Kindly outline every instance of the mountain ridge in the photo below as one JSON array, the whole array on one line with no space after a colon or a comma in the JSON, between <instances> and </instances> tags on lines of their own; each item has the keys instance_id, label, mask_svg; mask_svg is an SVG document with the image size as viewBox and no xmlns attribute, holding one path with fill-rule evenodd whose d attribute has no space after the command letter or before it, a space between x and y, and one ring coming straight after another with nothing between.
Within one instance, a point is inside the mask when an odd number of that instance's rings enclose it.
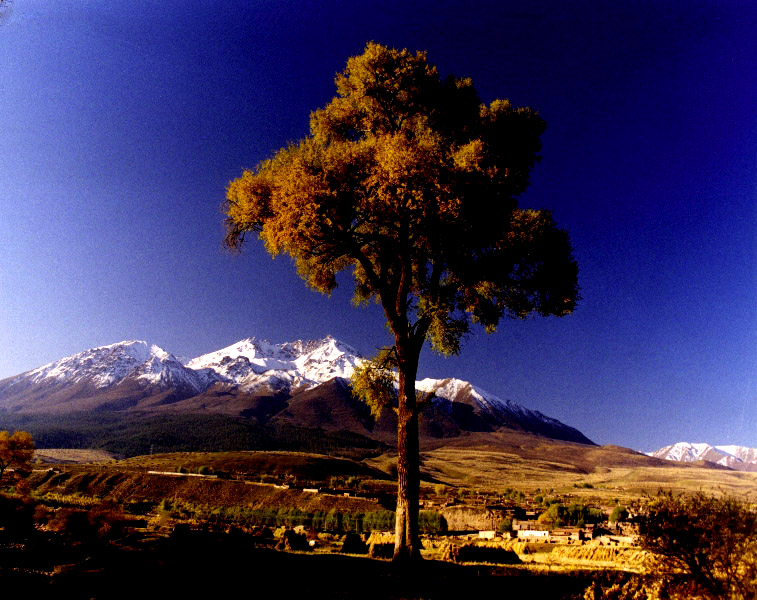
<instances>
[{"instance_id":1,"label":"mountain ridge","mask_svg":"<svg viewBox=\"0 0 757 600\"><path fill-rule=\"evenodd\" d=\"M687 462L708 461L731 469L743 471L757 471L757 449L735 445L712 445L705 443L678 442L645 454L655 457L678 462Z\"/></svg>"},{"instance_id":2,"label":"mountain ridge","mask_svg":"<svg viewBox=\"0 0 757 600\"><path fill-rule=\"evenodd\" d=\"M364 359L355 349L331 336L318 340L299 340L277 344L251 337L221 349L190 359L180 359L156 345L139 340L131 340L89 349L0 381L0 411L38 414L83 411L143 411L212 412L253 418L262 424L272 419L287 420L296 424L300 418L310 426L332 429L350 422L352 428L371 435L375 426L379 437L385 438L393 415L383 415L381 423L374 423L364 413L364 407L352 399L348 381L355 369ZM426 378L417 382L417 390L435 393L431 405L424 414L426 432L432 436L456 435L463 431L492 431L502 427L585 443L593 443L579 431L554 419L509 400L503 400L471 383L453 378L437 379ZM338 405L342 420L334 420L326 415ZM328 387L327 382L342 380L345 385Z\"/></svg>"}]
</instances>

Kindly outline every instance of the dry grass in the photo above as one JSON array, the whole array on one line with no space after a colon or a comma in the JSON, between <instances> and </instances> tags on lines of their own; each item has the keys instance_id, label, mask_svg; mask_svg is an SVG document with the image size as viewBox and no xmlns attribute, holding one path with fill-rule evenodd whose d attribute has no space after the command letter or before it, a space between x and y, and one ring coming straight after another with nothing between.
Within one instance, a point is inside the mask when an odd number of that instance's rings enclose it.
<instances>
[{"instance_id":1,"label":"dry grass","mask_svg":"<svg viewBox=\"0 0 757 600\"><path fill-rule=\"evenodd\" d=\"M743 497L754 495L757 488L757 473L743 472L670 462L652 458L627 449L610 446L586 446L561 442L521 434L511 433L498 436L490 434L487 444L474 447L475 438L452 442L442 447L426 449L422 454L422 470L427 477L452 486L500 491L510 486L528 493L538 489L570 494L579 497L630 501L646 495L655 495L661 489L682 492L702 491L709 494L727 494ZM379 466L384 459L380 458L365 461Z\"/></svg>"},{"instance_id":2,"label":"dry grass","mask_svg":"<svg viewBox=\"0 0 757 600\"><path fill-rule=\"evenodd\" d=\"M118 455L104 450L94 449L36 449L34 456L34 460L38 460L43 463L70 464L85 464L111 462L119 459Z\"/></svg>"},{"instance_id":3,"label":"dry grass","mask_svg":"<svg viewBox=\"0 0 757 600\"><path fill-rule=\"evenodd\" d=\"M329 476L345 476L356 475L369 478L385 478L385 474L372 468L361 462L349 459L299 452L267 451L237 451L233 452L178 452L134 457L118 462L121 467L162 471L174 471L180 466L190 470L205 466L212 469L236 473L257 473L291 475L299 478L320 479L328 480Z\"/></svg>"}]
</instances>

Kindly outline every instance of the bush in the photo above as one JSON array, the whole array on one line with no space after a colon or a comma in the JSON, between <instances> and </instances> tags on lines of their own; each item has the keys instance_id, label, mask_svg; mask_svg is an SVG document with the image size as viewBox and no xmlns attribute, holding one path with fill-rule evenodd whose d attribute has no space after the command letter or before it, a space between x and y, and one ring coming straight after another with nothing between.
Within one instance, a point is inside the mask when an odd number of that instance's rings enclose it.
<instances>
[{"instance_id":1,"label":"bush","mask_svg":"<svg viewBox=\"0 0 757 600\"><path fill-rule=\"evenodd\" d=\"M731 497L717 498L698 493L692 496L660 495L650 506L640 525L640 541L643 548L658 556L651 566L651 571L671 598L701 597L706 599L725 598L739 600L756 597L757 591L757 515L743 502Z\"/></svg>"},{"instance_id":2,"label":"bush","mask_svg":"<svg viewBox=\"0 0 757 600\"><path fill-rule=\"evenodd\" d=\"M621 505L617 505L610 514L609 521L613 523L620 521L624 521L628 518L629 514L627 508Z\"/></svg>"},{"instance_id":3,"label":"bush","mask_svg":"<svg viewBox=\"0 0 757 600\"><path fill-rule=\"evenodd\" d=\"M109 502L104 502L89 509L72 508L68 507L58 509L49 520L48 525L52 530L67 536L73 544L84 543L90 543L98 541L111 541L124 534L127 522L121 507Z\"/></svg>"},{"instance_id":4,"label":"bush","mask_svg":"<svg viewBox=\"0 0 757 600\"><path fill-rule=\"evenodd\" d=\"M341 553L358 554L367 554L369 551L369 547L357 533L349 532L344 537L342 541Z\"/></svg>"},{"instance_id":5,"label":"bush","mask_svg":"<svg viewBox=\"0 0 757 600\"><path fill-rule=\"evenodd\" d=\"M303 534L298 533L292 529L286 529L276 546L276 550L295 551L310 551L311 549L306 536Z\"/></svg>"},{"instance_id":6,"label":"bush","mask_svg":"<svg viewBox=\"0 0 757 600\"><path fill-rule=\"evenodd\" d=\"M447 525L446 521L442 515L436 511L422 510L419 513L419 528L421 533L433 534L447 531Z\"/></svg>"},{"instance_id":7,"label":"bush","mask_svg":"<svg viewBox=\"0 0 757 600\"><path fill-rule=\"evenodd\" d=\"M513 519L508 516L501 521L498 526L497 531L502 534L507 533L511 533L513 530Z\"/></svg>"}]
</instances>

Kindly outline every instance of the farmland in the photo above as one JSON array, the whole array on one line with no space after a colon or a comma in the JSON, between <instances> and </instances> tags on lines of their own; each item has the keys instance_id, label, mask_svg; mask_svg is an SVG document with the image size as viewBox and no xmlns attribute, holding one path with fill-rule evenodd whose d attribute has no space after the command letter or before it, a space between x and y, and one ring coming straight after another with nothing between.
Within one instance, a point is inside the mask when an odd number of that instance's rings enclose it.
<instances>
[{"instance_id":1,"label":"farmland","mask_svg":"<svg viewBox=\"0 0 757 600\"><path fill-rule=\"evenodd\" d=\"M350 570L335 586L336 597L350 597L362 588L357 577L379 577L374 597L384 597L395 583L410 597L450 598L473 581L478 588L496 590L506 574L509 587L526 589L537 581L544 598L579 598L596 577L632 578L643 572L648 555L634 544L634 524L554 523L548 539L529 539L516 531L527 528L554 503L565 508L562 514L603 515L602 520L620 503L638 511L661 489L692 492L701 490L743 496L755 484L755 474L690 466L650 465L646 458L618 448L586 448L581 452L565 452L565 446L526 436L516 439L511 436L498 447L424 448L421 520L424 566L431 579L423 586L418 578L395 573L385 558L391 555L394 500L393 456L388 454L361 460L297 452L178 452L121 459L101 452L39 451L34 470L26 481L28 497L13 509L35 527L21 534L6 524L2 532L3 574L33 586L50 586L65 591L82 584L84 590L99 591L125 576L124 568L164 574L170 570L209 573L212 577L232 580L248 571L248 560L285 580L290 568L317 578L323 565ZM288 584L303 593L307 577Z\"/></svg>"}]
</instances>

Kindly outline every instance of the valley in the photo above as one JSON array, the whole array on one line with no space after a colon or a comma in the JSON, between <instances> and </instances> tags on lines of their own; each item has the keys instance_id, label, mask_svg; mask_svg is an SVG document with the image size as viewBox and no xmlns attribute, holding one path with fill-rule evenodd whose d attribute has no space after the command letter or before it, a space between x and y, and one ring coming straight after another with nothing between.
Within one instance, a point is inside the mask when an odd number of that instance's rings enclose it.
<instances>
[{"instance_id":1,"label":"valley","mask_svg":"<svg viewBox=\"0 0 757 600\"><path fill-rule=\"evenodd\" d=\"M405 577L391 566L396 498L396 415L390 406L377 417L352 394L348 375L361 358L335 339L274 345L251 339L196 359L180 359L144 342L125 342L86 351L0 382L0 429L30 431L37 447L32 471L15 495L3 496L17 518L0 526L1 574L67 593L79 588L93 595L126 578L125 568L155 574L190 568L233 580L240 576L248 559L262 565L266 575L286 580L291 567L317 578L321 565L348 566L356 579L335 586L335 597L372 597L361 589L359 576L380 578L375 597L392 597L388 587L399 586L401 597L457 598L470 585L495 592L505 574L509 588L526 590L535 576L543 598L580 598L593 581L632 583L644 576L647 554L637 545L638 517L661 492L711 495L752 499L757 473L709 461L677 462L620 447L596 445L575 428L453 378L417 381L417 388L432 396L420 416L420 523L425 571L437 582L420 588L417 577Z\"/></svg>"},{"instance_id":2,"label":"valley","mask_svg":"<svg viewBox=\"0 0 757 600\"><path fill-rule=\"evenodd\" d=\"M661 460L618 447L576 444L518 431L467 434L448 441L426 440L422 449L421 522L424 563L411 577L395 571L387 560L393 545L391 530L396 489L392 450L353 457L285 451L170 452L124 458L100 450L38 449L32 471L26 482L27 500L4 500L17 503L13 526L6 520L0 527L0 552L4 560L0 573L38 592L44 588L76 597L131 597L140 587L127 574L134 570L153 575L199 571L228 582L239 582L245 573L286 579L291 569L316 582L321 569L350 569L330 586L336 597L392 597L457 598L471 585L494 594L503 585L523 593L535 584L543 598L579 599L590 585L635 585L649 556L634 543L636 525L606 521L619 505L635 514L662 490L748 496L757 483L757 474ZM584 515L586 523L539 524L548 530L547 538L521 538L518 528L530 529L553 503ZM156 595L181 592L189 597L211 583L203 579L190 588L185 580L169 584L166 580L152 590ZM298 578L280 595L292 598L307 592L306 580ZM378 579L369 593L361 583L365 577ZM418 579L417 573L426 573L431 580ZM35 528L22 528L25 520Z\"/></svg>"}]
</instances>

